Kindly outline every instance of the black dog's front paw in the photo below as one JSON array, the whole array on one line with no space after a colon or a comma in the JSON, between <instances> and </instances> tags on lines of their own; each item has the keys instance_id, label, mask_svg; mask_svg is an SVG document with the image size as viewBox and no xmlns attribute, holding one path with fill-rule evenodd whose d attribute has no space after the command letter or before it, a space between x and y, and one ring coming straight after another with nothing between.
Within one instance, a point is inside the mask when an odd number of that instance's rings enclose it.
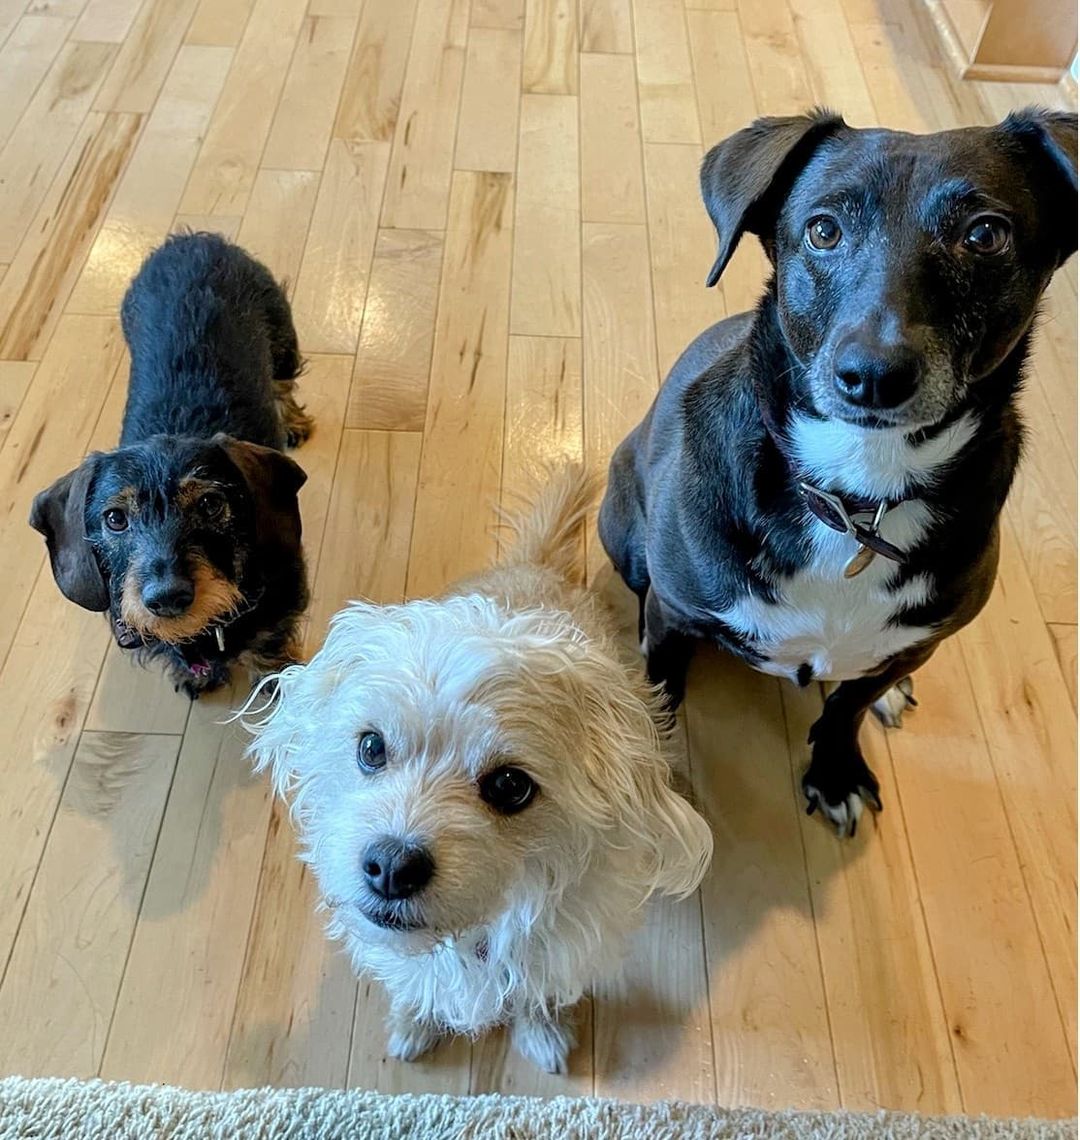
<instances>
[{"instance_id":1,"label":"black dog's front paw","mask_svg":"<svg viewBox=\"0 0 1080 1140\"><path fill-rule=\"evenodd\" d=\"M813 751L811 763L801 782L807 801L807 813L811 814L818 809L836 826L838 837L854 836L865 803L878 811L882 810L878 780L864 761L856 740L840 739L819 731L820 721L810 730Z\"/></svg>"}]
</instances>

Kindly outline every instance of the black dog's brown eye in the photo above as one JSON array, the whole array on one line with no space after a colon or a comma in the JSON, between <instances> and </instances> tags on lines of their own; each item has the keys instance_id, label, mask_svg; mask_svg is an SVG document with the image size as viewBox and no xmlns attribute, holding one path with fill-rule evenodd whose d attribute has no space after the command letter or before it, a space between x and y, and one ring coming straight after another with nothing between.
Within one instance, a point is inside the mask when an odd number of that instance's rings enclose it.
<instances>
[{"instance_id":1,"label":"black dog's brown eye","mask_svg":"<svg viewBox=\"0 0 1080 1140\"><path fill-rule=\"evenodd\" d=\"M387 761L385 743L383 738L379 733L370 731L362 734L358 742L357 751L357 762L360 768L367 772L375 772L385 767Z\"/></svg>"},{"instance_id":2,"label":"black dog's brown eye","mask_svg":"<svg viewBox=\"0 0 1080 1140\"><path fill-rule=\"evenodd\" d=\"M502 814L509 815L519 812L529 805L538 790L538 786L526 772L516 767L503 767L494 770L483 777L479 784L481 798L493 808Z\"/></svg>"},{"instance_id":3,"label":"black dog's brown eye","mask_svg":"<svg viewBox=\"0 0 1080 1140\"><path fill-rule=\"evenodd\" d=\"M806 240L813 249L821 251L831 250L839 244L842 234L840 227L833 219L826 216L820 216L811 219L806 228Z\"/></svg>"},{"instance_id":4,"label":"black dog's brown eye","mask_svg":"<svg viewBox=\"0 0 1080 1140\"><path fill-rule=\"evenodd\" d=\"M105 511L103 517L106 526L110 531L119 532L126 530L128 526L128 518L127 514L124 510L117 508L113 508Z\"/></svg>"},{"instance_id":5,"label":"black dog's brown eye","mask_svg":"<svg viewBox=\"0 0 1080 1140\"><path fill-rule=\"evenodd\" d=\"M201 497L198 504L201 511L207 518L214 519L219 517L223 512L226 505L226 501L224 496L218 492L209 492Z\"/></svg>"},{"instance_id":6,"label":"black dog's brown eye","mask_svg":"<svg viewBox=\"0 0 1080 1140\"><path fill-rule=\"evenodd\" d=\"M1010 228L1005 220L996 216L985 216L977 219L969 225L964 235L963 242L966 249L981 255L993 255L1001 252L1007 247L1010 236Z\"/></svg>"}]
</instances>

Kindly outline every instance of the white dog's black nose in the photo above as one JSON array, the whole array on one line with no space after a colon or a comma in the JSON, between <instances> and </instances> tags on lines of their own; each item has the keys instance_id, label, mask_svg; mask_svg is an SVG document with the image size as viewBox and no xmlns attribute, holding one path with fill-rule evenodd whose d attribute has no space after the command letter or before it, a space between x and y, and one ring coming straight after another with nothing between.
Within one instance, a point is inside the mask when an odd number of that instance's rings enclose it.
<instances>
[{"instance_id":1,"label":"white dog's black nose","mask_svg":"<svg viewBox=\"0 0 1080 1140\"><path fill-rule=\"evenodd\" d=\"M916 393L921 369L919 356L912 347L902 343L889 343L857 334L848 337L838 345L834 360L835 382L837 390L846 401L858 407L887 409L898 407Z\"/></svg>"},{"instance_id":2,"label":"white dog's black nose","mask_svg":"<svg viewBox=\"0 0 1080 1140\"><path fill-rule=\"evenodd\" d=\"M387 900L398 900L407 898L419 892L430 880L436 867L430 853L423 847L407 845L399 840L391 838L383 838L372 843L364 854L362 868L366 881L376 894Z\"/></svg>"}]
</instances>

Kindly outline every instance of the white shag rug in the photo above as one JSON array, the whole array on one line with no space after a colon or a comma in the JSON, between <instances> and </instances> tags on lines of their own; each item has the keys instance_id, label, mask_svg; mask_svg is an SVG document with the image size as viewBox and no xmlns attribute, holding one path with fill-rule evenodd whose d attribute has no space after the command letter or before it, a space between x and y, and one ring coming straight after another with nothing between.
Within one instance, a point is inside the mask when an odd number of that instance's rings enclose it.
<instances>
[{"instance_id":1,"label":"white shag rug","mask_svg":"<svg viewBox=\"0 0 1080 1140\"><path fill-rule=\"evenodd\" d=\"M219 1093L192 1092L165 1086L136 1086L95 1081L8 1078L0 1080L0 1140L961 1140L1074 1140L1076 1121L1001 1120L971 1117L930 1118L898 1113L814 1113L724 1109L674 1102L638 1105L603 1099L561 1097L550 1100L492 1095L470 1097L389 1095L367 1092L261 1089Z\"/></svg>"}]
</instances>

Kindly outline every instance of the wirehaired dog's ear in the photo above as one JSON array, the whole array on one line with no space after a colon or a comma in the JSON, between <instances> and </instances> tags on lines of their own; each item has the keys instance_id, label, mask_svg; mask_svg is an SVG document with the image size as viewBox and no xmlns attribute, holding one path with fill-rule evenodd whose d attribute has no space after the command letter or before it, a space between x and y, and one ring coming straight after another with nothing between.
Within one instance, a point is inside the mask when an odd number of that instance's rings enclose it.
<instances>
[{"instance_id":1,"label":"wirehaired dog's ear","mask_svg":"<svg viewBox=\"0 0 1080 1140\"><path fill-rule=\"evenodd\" d=\"M301 539L301 522L297 493L308 477L303 469L281 451L218 434L215 439L242 474L255 505L256 523L256 541L259 546L282 546L298 552Z\"/></svg>"},{"instance_id":2,"label":"wirehaired dog's ear","mask_svg":"<svg viewBox=\"0 0 1080 1140\"><path fill-rule=\"evenodd\" d=\"M1042 198L1041 211L1046 217L1053 218L1053 232L1058 241L1057 266L1062 265L1077 249L1077 172L1078 122L1076 113L1059 112L1037 107L1031 107L1010 114L1000 125L1000 129L1021 141L1028 149L1034 160L1032 182L1037 197Z\"/></svg>"},{"instance_id":3,"label":"wirehaired dog's ear","mask_svg":"<svg viewBox=\"0 0 1080 1140\"><path fill-rule=\"evenodd\" d=\"M109 605L109 595L105 580L85 531L85 508L91 485L97 469L98 455L92 454L77 468L56 480L52 485L35 496L29 518L30 525L45 537L54 579L64 595L79 606L92 611L105 611Z\"/></svg>"},{"instance_id":4,"label":"wirehaired dog's ear","mask_svg":"<svg viewBox=\"0 0 1080 1140\"><path fill-rule=\"evenodd\" d=\"M702 197L718 236L718 254L705 283L710 287L717 283L744 231L766 238L770 234L782 192L808 160L821 140L845 127L842 117L823 109L818 109L806 115L761 118L713 147L705 156L700 175ZM763 240L768 253L770 244Z\"/></svg>"}]
</instances>

